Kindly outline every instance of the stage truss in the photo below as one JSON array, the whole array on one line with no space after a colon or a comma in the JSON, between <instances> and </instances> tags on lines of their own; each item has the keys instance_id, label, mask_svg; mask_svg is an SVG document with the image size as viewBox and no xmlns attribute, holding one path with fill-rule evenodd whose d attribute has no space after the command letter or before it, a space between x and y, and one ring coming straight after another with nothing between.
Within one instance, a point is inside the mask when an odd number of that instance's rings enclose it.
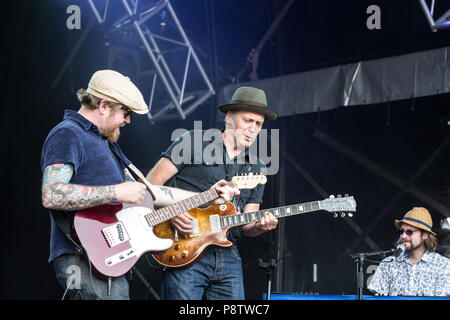
<instances>
[{"instance_id":1,"label":"stage truss","mask_svg":"<svg viewBox=\"0 0 450 320\"><path fill-rule=\"evenodd\" d=\"M138 66L139 77L144 78L145 87L141 88L150 110L147 115L152 123L158 120L184 119L201 105L206 102L209 97L215 94L213 87L169 0L161 0L152 2L135 0L121 0L123 14L120 18L105 28L105 38L119 34L123 42L118 46L112 46L108 57L109 65L113 65L117 56L129 53L130 57ZM106 26L108 19L112 19L109 8L113 2L108 0L99 1L87 0L98 22ZM148 60L140 57L143 52Z\"/></svg>"},{"instance_id":2,"label":"stage truss","mask_svg":"<svg viewBox=\"0 0 450 320\"><path fill-rule=\"evenodd\" d=\"M427 0L419 0L419 2L432 31L435 32L439 30L446 29L450 28L450 9L449 9L440 17L436 20L434 19L435 0L430 1L431 2L429 7L426 1Z\"/></svg>"}]
</instances>

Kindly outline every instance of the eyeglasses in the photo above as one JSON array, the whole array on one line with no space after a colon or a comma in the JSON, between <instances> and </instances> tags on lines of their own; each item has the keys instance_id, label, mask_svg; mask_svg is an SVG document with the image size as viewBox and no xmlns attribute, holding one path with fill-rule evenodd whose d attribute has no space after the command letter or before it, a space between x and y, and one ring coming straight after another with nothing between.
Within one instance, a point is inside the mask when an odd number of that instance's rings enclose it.
<instances>
[{"instance_id":1,"label":"eyeglasses","mask_svg":"<svg viewBox=\"0 0 450 320\"><path fill-rule=\"evenodd\" d=\"M121 109L125 111L124 116L124 118L128 117L132 112L130 109L124 106L121 106Z\"/></svg>"},{"instance_id":2,"label":"eyeglasses","mask_svg":"<svg viewBox=\"0 0 450 320\"><path fill-rule=\"evenodd\" d=\"M421 230L414 230L406 229L408 230L403 229L399 229L398 231L397 229L397 232L400 236L404 234L402 233L406 233L407 236L411 236L414 232L419 231Z\"/></svg>"}]
</instances>

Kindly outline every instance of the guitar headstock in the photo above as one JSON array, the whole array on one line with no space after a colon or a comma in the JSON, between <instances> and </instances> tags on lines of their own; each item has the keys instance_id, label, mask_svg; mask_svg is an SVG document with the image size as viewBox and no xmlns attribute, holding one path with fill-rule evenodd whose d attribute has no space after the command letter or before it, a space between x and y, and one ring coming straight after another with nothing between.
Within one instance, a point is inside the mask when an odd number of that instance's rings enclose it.
<instances>
[{"instance_id":1,"label":"guitar headstock","mask_svg":"<svg viewBox=\"0 0 450 320\"><path fill-rule=\"evenodd\" d=\"M267 177L264 175L255 175L252 174L248 175L243 175L235 176L232 178L232 182L236 188L241 189L252 189L256 187L257 185L261 184L265 184L267 181Z\"/></svg>"},{"instance_id":2,"label":"guitar headstock","mask_svg":"<svg viewBox=\"0 0 450 320\"><path fill-rule=\"evenodd\" d=\"M356 202L353 196L348 196L347 194L343 197L340 195L335 196L330 194L330 197L321 201L320 200L321 209L334 213L335 219L339 215L342 217L348 216L351 217L353 216L353 212L356 212Z\"/></svg>"}]
</instances>

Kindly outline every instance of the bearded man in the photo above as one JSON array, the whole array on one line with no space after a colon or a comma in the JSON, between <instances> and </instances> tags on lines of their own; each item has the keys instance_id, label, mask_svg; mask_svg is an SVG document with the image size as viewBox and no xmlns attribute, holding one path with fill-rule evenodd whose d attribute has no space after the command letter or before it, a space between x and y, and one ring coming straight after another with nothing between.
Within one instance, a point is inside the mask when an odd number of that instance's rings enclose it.
<instances>
[{"instance_id":1,"label":"bearded man","mask_svg":"<svg viewBox=\"0 0 450 320\"><path fill-rule=\"evenodd\" d=\"M433 222L430 213L426 208L420 207L415 207L408 211L401 220L395 220L394 224L397 229L400 236L399 241L405 248L404 252L396 259L389 257L382 261L376 271L368 287L368 289L380 295L403 296L450 296L450 259L447 258L435 252L438 242L437 243L436 233L432 231Z\"/></svg>"},{"instance_id":2,"label":"bearded man","mask_svg":"<svg viewBox=\"0 0 450 320\"><path fill-rule=\"evenodd\" d=\"M70 235L67 227L76 211L107 203L118 202L134 204L141 204L148 190L153 197L155 207L163 207L195 195L193 192L171 188L152 186L135 181L128 169L137 170L126 157L117 143L120 133L120 128L131 123L131 113L144 114L148 112L148 108L139 89L128 78L113 70L99 70L92 75L87 90L79 89L77 95L82 107L77 111L65 110L64 120L54 127L46 138L41 155L41 168L43 172L42 191L42 202L44 207L50 209L51 217L50 255L48 261L53 265L58 281L71 299L129 299L129 285L125 276L109 279L105 279L92 272L92 267L81 249ZM231 199L239 190L229 187L226 181L220 181L212 186L220 196L212 204L222 204Z\"/></svg>"}]
</instances>

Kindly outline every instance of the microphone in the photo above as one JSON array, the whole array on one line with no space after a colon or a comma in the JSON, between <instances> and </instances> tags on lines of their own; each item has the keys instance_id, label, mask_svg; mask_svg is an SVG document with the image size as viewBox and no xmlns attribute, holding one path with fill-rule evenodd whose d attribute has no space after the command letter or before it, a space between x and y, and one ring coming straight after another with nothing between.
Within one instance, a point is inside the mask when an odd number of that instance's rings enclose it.
<instances>
[{"instance_id":1,"label":"microphone","mask_svg":"<svg viewBox=\"0 0 450 320\"><path fill-rule=\"evenodd\" d=\"M394 255L394 260L400 256L405 250L405 246L401 243L399 244L398 244L395 250Z\"/></svg>"}]
</instances>

